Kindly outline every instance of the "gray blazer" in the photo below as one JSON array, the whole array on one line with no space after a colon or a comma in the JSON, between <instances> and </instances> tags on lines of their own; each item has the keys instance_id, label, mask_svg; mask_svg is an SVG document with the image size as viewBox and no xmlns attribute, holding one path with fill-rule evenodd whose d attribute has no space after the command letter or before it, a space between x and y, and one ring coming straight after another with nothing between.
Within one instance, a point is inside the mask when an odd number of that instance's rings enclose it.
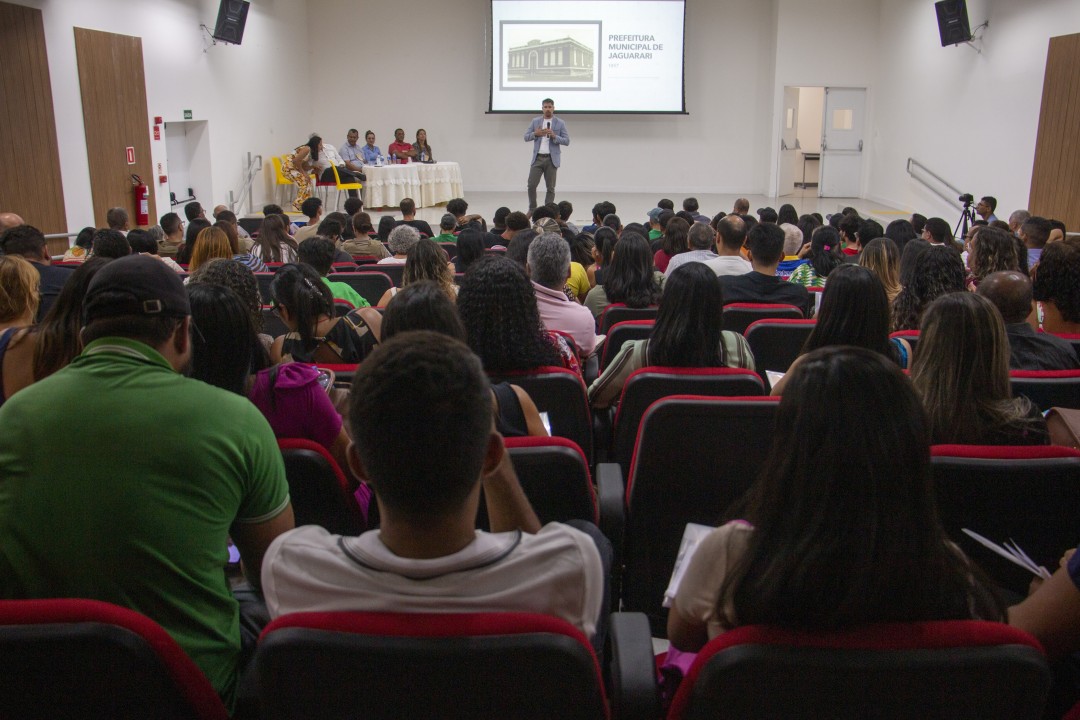
<instances>
[{"instance_id":1,"label":"gray blazer","mask_svg":"<svg viewBox=\"0 0 1080 720\"><path fill-rule=\"evenodd\" d=\"M551 120L551 127L556 136L549 139L549 144L552 163L557 169L561 164L561 145L569 145L570 139L564 121L554 115ZM530 165L535 162L542 139L536 136L535 131L543 127L544 119L542 115L533 119L524 137L524 141L533 141L534 145Z\"/></svg>"}]
</instances>

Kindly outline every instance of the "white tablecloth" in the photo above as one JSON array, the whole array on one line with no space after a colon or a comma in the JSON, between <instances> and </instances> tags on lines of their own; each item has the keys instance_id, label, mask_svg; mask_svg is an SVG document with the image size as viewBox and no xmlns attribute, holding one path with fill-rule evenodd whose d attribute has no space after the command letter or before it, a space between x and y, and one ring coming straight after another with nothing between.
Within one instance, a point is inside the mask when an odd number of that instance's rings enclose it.
<instances>
[{"instance_id":1,"label":"white tablecloth","mask_svg":"<svg viewBox=\"0 0 1080 720\"><path fill-rule=\"evenodd\" d=\"M397 207L404 198L412 198L419 207L429 207L463 195L463 189L460 168L457 162L438 162L431 164L411 163L378 167L374 166L365 166L363 171L367 179L363 183L363 201L366 208Z\"/></svg>"},{"instance_id":2,"label":"white tablecloth","mask_svg":"<svg viewBox=\"0 0 1080 720\"><path fill-rule=\"evenodd\" d=\"M417 164L421 188L420 207L430 207L463 196L463 184L459 164L455 162L438 162L433 164Z\"/></svg>"}]
</instances>

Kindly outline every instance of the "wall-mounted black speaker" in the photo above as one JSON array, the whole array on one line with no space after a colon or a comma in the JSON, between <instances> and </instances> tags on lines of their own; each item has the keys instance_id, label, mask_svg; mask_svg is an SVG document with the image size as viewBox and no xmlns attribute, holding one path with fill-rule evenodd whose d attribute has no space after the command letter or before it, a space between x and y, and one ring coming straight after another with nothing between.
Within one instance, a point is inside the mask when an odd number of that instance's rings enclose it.
<instances>
[{"instance_id":1,"label":"wall-mounted black speaker","mask_svg":"<svg viewBox=\"0 0 1080 720\"><path fill-rule=\"evenodd\" d=\"M242 42L249 6L248 0L220 0L219 11L213 35L214 39L227 43L238 44Z\"/></svg>"},{"instance_id":2,"label":"wall-mounted black speaker","mask_svg":"<svg viewBox=\"0 0 1080 720\"><path fill-rule=\"evenodd\" d=\"M966 0L941 0L935 4L941 44L944 47L967 42L972 39L967 10Z\"/></svg>"}]
</instances>

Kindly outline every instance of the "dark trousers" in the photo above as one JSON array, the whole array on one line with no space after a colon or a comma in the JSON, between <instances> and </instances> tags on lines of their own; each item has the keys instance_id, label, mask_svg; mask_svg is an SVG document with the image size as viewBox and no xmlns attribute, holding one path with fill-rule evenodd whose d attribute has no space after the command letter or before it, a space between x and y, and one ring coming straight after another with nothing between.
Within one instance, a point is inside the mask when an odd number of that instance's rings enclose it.
<instances>
[{"instance_id":1,"label":"dark trousers","mask_svg":"<svg viewBox=\"0 0 1080 720\"><path fill-rule=\"evenodd\" d=\"M347 169L343 166L338 166L338 175L342 183L351 183L360 182L366 179L362 174L355 173ZM320 182L335 182L333 170L328 167L321 175ZM358 191L354 190L347 191L349 197L358 197Z\"/></svg>"},{"instance_id":2,"label":"dark trousers","mask_svg":"<svg viewBox=\"0 0 1080 720\"><path fill-rule=\"evenodd\" d=\"M550 155L542 155L538 154L530 169L528 184L528 199L530 212L537 207L537 188L542 175L546 186L545 205L554 203L557 169L553 163Z\"/></svg>"}]
</instances>

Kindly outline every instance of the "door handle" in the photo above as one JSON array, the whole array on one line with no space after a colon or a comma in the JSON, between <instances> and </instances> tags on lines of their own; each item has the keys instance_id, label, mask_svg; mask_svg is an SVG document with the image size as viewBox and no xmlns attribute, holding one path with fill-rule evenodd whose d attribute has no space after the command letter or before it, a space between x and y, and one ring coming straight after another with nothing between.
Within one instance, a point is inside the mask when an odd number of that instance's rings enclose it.
<instances>
[{"instance_id":1,"label":"door handle","mask_svg":"<svg viewBox=\"0 0 1080 720\"><path fill-rule=\"evenodd\" d=\"M858 144L858 150L861 152L863 149L863 142L861 139Z\"/></svg>"},{"instance_id":2,"label":"door handle","mask_svg":"<svg viewBox=\"0 0 1080 720\"><path fill-rule=\"evenodd\" d=\"M781 142L781 151L785 151L789 149L786 144L786 142L782 137Z\"/></svg>"}]
</instances>

